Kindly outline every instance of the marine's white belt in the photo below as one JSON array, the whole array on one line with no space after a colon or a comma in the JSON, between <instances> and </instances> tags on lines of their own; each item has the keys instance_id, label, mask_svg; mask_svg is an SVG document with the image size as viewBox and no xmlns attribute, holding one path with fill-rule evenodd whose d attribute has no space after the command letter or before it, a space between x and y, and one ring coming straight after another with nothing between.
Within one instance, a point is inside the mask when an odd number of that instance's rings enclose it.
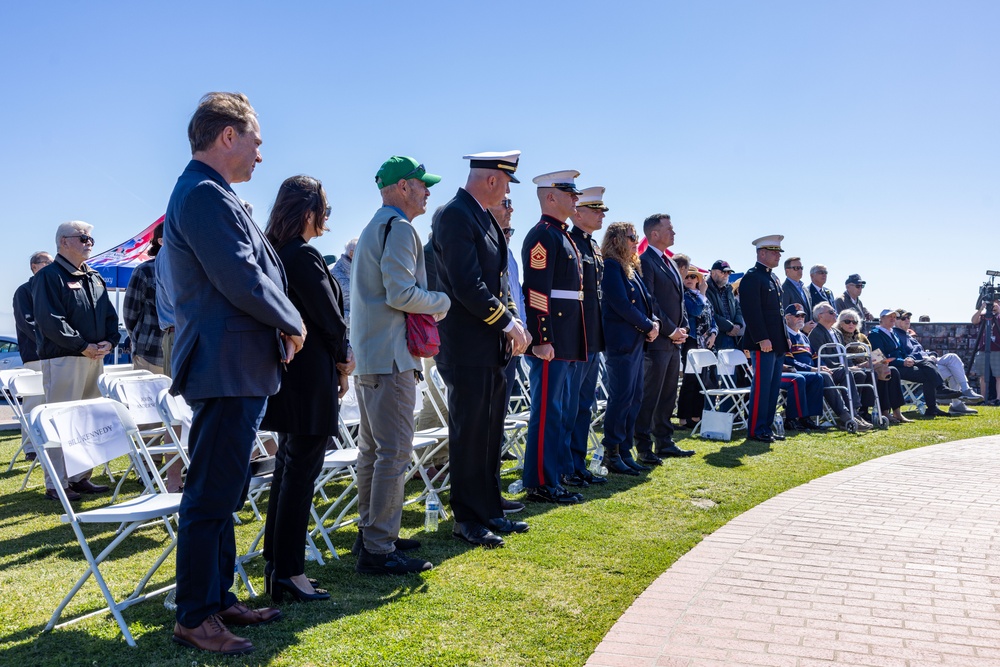
<instances>
[{"instance_id":1,"label":"marine's white belt","mask_svg":"<svg viewBox=\"0 0 1000 667\"><path fill-rule=\"evenodd\" d=\"M584 293L582 290L578 291L566 290L551 290L550 294L550 298L555 299L564 299L582 301L584 300Z\"/></svg>"}]
</instances>

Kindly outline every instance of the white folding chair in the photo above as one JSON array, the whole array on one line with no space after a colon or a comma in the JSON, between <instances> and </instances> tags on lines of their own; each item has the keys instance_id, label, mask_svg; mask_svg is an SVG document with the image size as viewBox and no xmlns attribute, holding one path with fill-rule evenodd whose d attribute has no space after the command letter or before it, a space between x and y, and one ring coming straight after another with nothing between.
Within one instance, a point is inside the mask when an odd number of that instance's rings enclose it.
<instances>
[{"instance_id":1,"label":"white folding chair","mask_svg":"<svg viewBox=\"0 0 1000 667\"><path fill-rule=\"evenodd\" d=\"M448 462L444 462L436 471L433 476L428 473L434 459L448 444L449 434L446 420L428 385L428 380L418 383L417 390L424 401L429 401L442 426L424 429L415 432L411 452L411 464L405 475L405 482L418 475L424 485L424 490L415 497L404 500L404 505L421 502L432 492L439 496L450 488L450 475ZM447 388L434 367L430 374L443 401L447 402ZM442 505L441 512L441 519L447 519L447 514Z\"/></svg>"},{"instance_id":2,"label":"white folding chair","mask_svg":"<svg viewBox=\"0 0 1000 667\"><path fill-rule=\"evenodd\" d=\"M735 379L731 386L727 380L722 381L723 387L711 389L705 386L702 376L702 371L712 367L718 367L719 363L715 355L711 350L703 349L693 349L688 351L685 372L694 374L700 387L700 393L708 399L712 411L733 414L733 428L737 430L747 428L747 400L749 393L749 388L740 388L735 386ZM739 352L745 361L740 364L737 355L727 355L728 364L746 365L746 356ZM704 420L699 420L692 432L692 437L700 432ZM732 366L734 374L736 366Z\"/></svg>"},{"instance_id":3,"label":"white folding chair","mask_svg":"<svg viewBox=\"0 0 1000 667\"><path fill-rule=\"evenodd\" d=\"M43 375L40 371L31 373L16 375L11 378L8 384L9 391L11 398L10 405L21 424L22 433L30 433L30 426L28 416L24 410L24 400L30 398L44 398ZM20 488L21 492L26 489L31 475L38 462L37 458L30 465Z\"/></svg>"},{"instance_id":4,"label":"white folding chair","mask_svg":"<svg viewBox=\"0 0 1000 667\"><path fill-rule=\"evenodd\" d=\"M921 383L901 379L901 387L905 403L913 405L919 413L923 414L927 408L923 392Z\"/></svg>"},{"instance_id":5,"label":"white folding chair","mask_svg":"<svg viewBox=\"0 0 1000 667\"><path fill-rule=\"evenodd\" d=\"M149 370L138 370L128 369L109 372L106 367L104 371L98 378L98 388L103 397L113 398L113 386L116 382L126 378L139 377L153 375Z\"/></svg>"},{"instance_id":6,"label":"white folding chair","mask_svg":"<svg viewBox=\"0 0 1000 667\"><path fill-rule=\"evenodd\" d=\"M30 441L29 430L24 428L22 419L20 415L24 411L23 406L10 392L10 383L13 378L19 375L23 375L35 373L32 369L22 368L0 370L0 394L8 403L21 425L22 441L20 446L11 459L6 471L7 473L11 472L18 458L24 451ZM33 461L29 461L29 469L35 465Z\"/></svg>"},{"instance_id":7,"label":"white folding chair","mask_svg":"<svg viewBox=\"0 0 1000 667\"><path fill-rule=\"evenodd\" d=\"M77 511L68 500L64 489L57 485L56 492L65 512L60 519L70 524L88 567L56 608L44 631L63 626L110 611L118 624L129 646L137 645L122 615L122 610L147 598L174 589L175 583L147 593L145 589L151 578L172 552L176 544L175 523L182 495L166 493L166 488L147 477L147 492L127 501L107 504L87 511ZM141 455L139 431L124 406L112 400L102 398L41 405L29 414L31 436L41 464L52 477L55 473L48 450L61 447L68 474L73 474L73 467L92 467L104 464L122 455ZM116 548L138 529L152 521L164 526L169 539L166 545L129 595L121 601L115 599L100 568ZM67 605L92 575L109 606L56 625ZM95 557L83 528L83 524L104 524L124 526L107 546ZM103 534L94 534L91 539L103 539Z\"/></svg>"},{"instance_id":8,"label":"white folding chair","mask_svg":"<svg viewBox=\"0 0 1000 667\"><path fill-rule=\"evenodd\" d=\"M338 483L344 485L338 495L320 516L314 502L310 511L314 522L307 545L316 548L312 538L317 535L322 538L333 557L340 560L330 538L330 533L357 522L358 518L344 519L358 503L356 466L358 458L358 450L352 447L340 449L335 449L326 453L322 470L317 480L315 493L328 500L324 490L327 485ZM335 512L337 517L328 523L330 518ZM322 563L317 550L316 558Z\"/></svg>"},{"instance_id":9,"label":"white folding chair","mask_svg":"<svg viewBox=\"0 0 1000 667\"><path fill-rule=\"evenodd\" d=\"M179 453L173 443L163 444L167 429L158 409L158 398L160 393L170 388L172 381L169 377L145 372L145 375L115 376L107 385L111 398L125 405L140 430L141 442L146 454L151 460L158 456L163 457L166 463L152 468L149 472L158 476L163 480L168 468L180 459ZM133 459L129 469L123 474L116 487L114 495L116 498L128 474L140 461Z\"/></svg>"}]
</instances>

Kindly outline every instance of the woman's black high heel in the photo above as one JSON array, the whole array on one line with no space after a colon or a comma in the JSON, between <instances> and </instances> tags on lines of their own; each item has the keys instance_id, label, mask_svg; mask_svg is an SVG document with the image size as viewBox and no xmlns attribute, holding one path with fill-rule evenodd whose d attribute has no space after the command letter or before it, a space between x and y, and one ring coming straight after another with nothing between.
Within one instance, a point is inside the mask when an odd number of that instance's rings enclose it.
<instances>
[{"instance_id":1,"label":"woman's black high heel","mask_svg":"<svg viewBox=\"0 0 1000 667\"><path fill-rule=\"evenodd\" d=\"M271 597L274 603L281 603L285 592L289 593L294 600L302 602L321 600L326 600L330 598L329 592L324 589L316 588L314 593L307 593L301 590L289 579L277 578L272 576L270 587L270 591Z\"/></svg>"},{"instance_id":2,"label":"woman's black high heel","mask_svg":"<svg viewBox=\"0 0 1000 667\"><path fill-rule=\"evenodd\" d=\"M265 594L270 595L271 591L271 581L273 573L273 566L270 562L266 562L264 568L264 576ZM318 586L318 581L313 578L307 578L307 580L311 586L316 587Z\"/></svg>"}]
</instances>

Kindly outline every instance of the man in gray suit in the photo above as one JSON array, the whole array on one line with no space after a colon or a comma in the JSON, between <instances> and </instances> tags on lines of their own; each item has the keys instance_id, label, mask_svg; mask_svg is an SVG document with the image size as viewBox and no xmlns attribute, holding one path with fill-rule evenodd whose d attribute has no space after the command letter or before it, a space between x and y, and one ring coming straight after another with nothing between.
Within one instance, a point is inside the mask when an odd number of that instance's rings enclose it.
<instances>
[{"instance_id":1,"label":"man in gray suit","mask_svg":"<svg viewBox=\"0 0 1000 667\"><path fill-rule=\"evenodd\" d=\"M182 645L225 654L243 654L254 650L250 641L233 635L225 625L246 626L269 622L281 616L278 609L252 610L238 602L231 591L236 553L232 513L243 505L250 479L250 457L257 428L269 395L278 392L282 367L302 346L306 335L300 314L286 296L286 280L280 260L230 185L249 180L260 157L261 136L255 110L241 93L210 93L203 97L188 126L193 159L179 178L167 206L163 247L157 263L165 261L176 321L172 393L181 395L191 404L193 418L189 441L190 463L179 515L177 557L177 618L172 639Z\"/></svg>"},{"instance_id":2,"label":"man in gray suit","mask_svg":"<svg viewBox=\"0 0 1000 667\"><path fill-rule=\"evenodd\" d=\"M411 221L425 212L430 187L440 181L440 177L426 172L423 165L409 157L393 156L382 165L375 178L383 203L360 235L352 263L352 339L364 342L356 348L356 386L360 415L357 475L360 541L356 571L363 574L406 574L432 569L432 564L422 559L406 557L401 552L420 547L418 542L399 538L406 471L411 458L417 378L422 362L408 351L406 313L431 314L440 321L452 305L446 293L428 290L423 247Z\"/></svg>"}]
</instances>

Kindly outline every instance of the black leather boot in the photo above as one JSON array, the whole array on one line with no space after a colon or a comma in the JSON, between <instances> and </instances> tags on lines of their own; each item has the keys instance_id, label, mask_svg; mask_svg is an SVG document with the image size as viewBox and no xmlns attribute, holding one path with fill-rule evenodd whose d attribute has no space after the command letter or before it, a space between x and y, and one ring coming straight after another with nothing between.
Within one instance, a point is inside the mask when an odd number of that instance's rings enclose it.
<instances>
[{"instance_id":1,"label":"black leather boot","mask_svg":"<svg viewBox=\"0 0 1000 667\"><path fill-rule=\"evenodd\" d=\"M604 463L608 470L615 473L633 476L638 476L638 472L624 463L619 453L619 445L604 445L605 452Z\"/></svg>"}]
</instances>

